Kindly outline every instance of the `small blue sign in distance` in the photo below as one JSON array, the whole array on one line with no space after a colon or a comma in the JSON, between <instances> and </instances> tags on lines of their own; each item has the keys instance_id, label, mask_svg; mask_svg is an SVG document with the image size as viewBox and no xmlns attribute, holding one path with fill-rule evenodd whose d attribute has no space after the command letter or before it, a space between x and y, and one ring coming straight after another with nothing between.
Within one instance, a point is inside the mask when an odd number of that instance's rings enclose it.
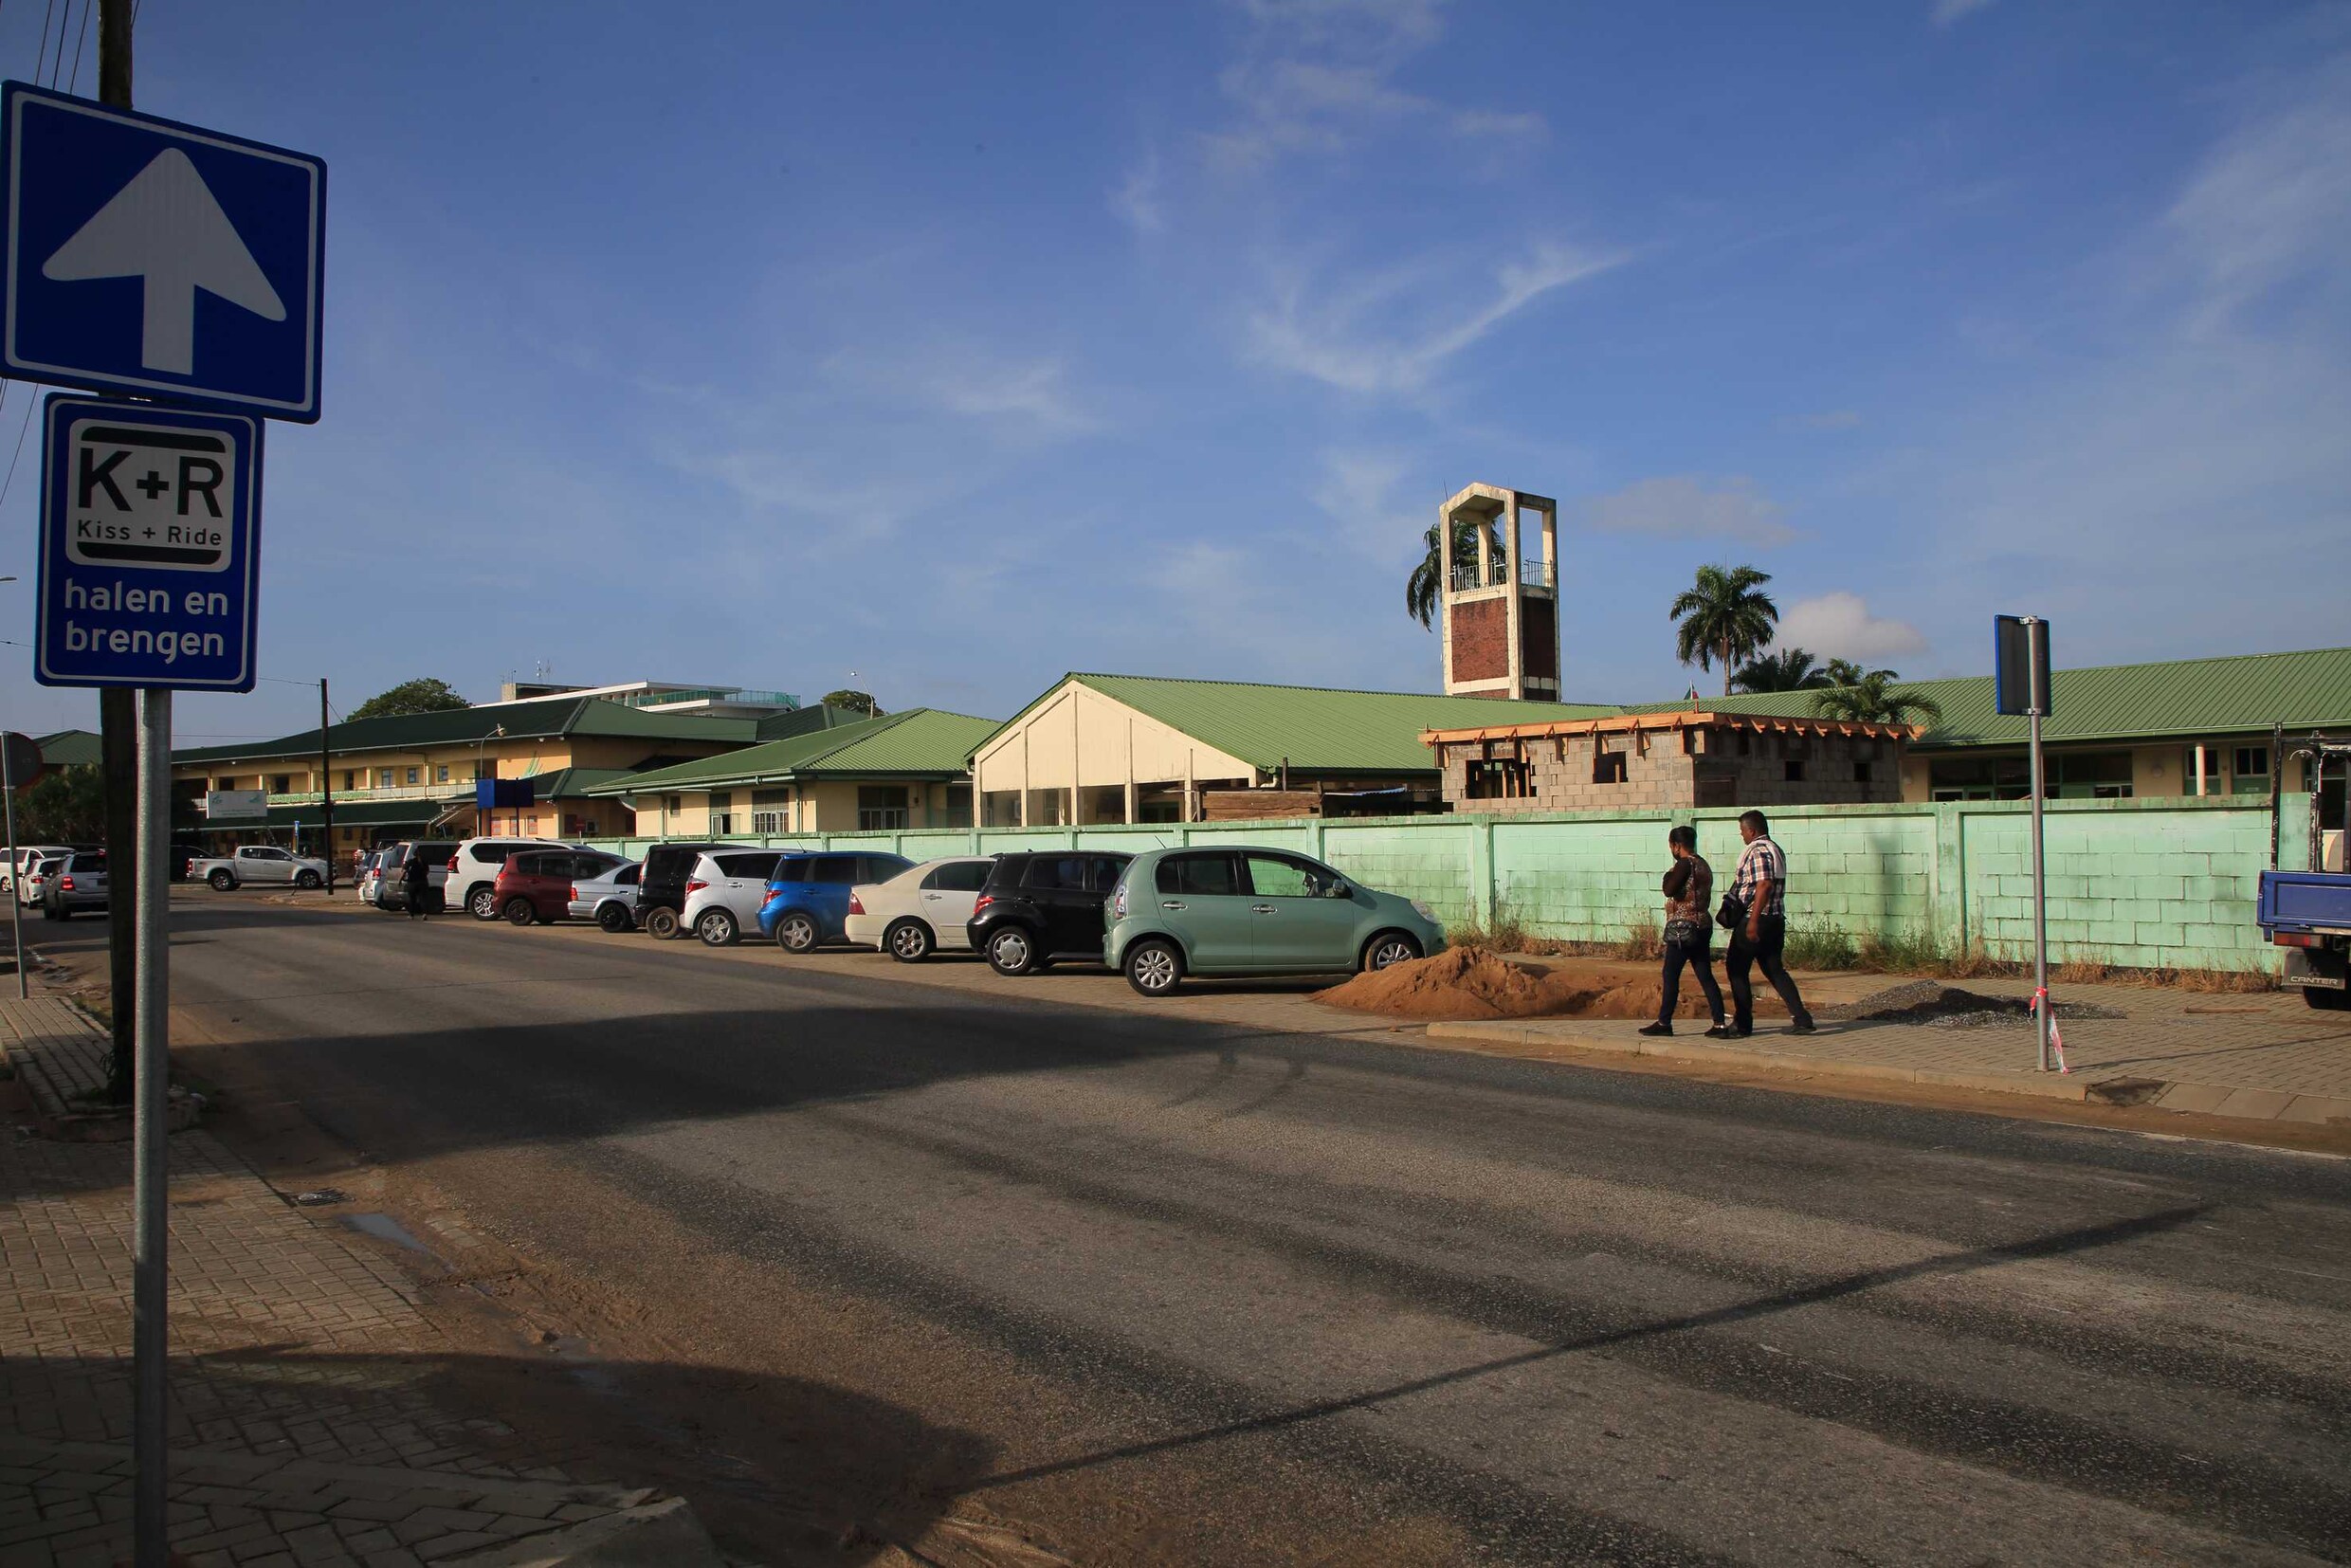
<instances>
[{"instance_id":1,"label":"small blue sign in distance","mask_svg":"<svg viewBox=\"0 0 2351 1568\"><path fill-rule=\"evenodd\" d=\"M263 422L254 417L53 393L46 403L35 676L42 684L247 691L254 687Z\"/></svg>"},{"instance_id":2,"label":"small blue sign in distance","mask_svg":"<svg viewBox=\"0 0 2351 1568\"><path fill-rule=\"evenodd\" d=\"M0 369L8 376L314 423L319 416L325 167L319 158L9 81L0 91L0 224L6 225L0 279Z\"/></svg>"}]
</instances>

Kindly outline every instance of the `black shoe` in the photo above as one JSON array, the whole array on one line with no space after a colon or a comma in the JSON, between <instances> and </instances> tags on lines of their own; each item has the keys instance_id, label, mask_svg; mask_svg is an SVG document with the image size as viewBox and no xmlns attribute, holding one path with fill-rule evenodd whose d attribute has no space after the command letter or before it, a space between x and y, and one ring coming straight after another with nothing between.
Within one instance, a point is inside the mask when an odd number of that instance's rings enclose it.
<instances>
[{"instance_id":1,"label":"black shoe","mask_svg":"<svg viewBox=\"0 0 2351 1568\"><path fill-rule=\"evenodd\" d=\"M1809 1035L1816 1032L1816 1025L1809 1014L1793 1021L1786 1032L1796 1035Z\"/></svg>"},{"instance_id":2,"label":"black shoe","mask_svg":"<svg viewBox=\"0 0 2351 1568\"><path fill-rule=\"evenodd\" d=\"M1729 1030L1729 1037L1736 1038L1746 1038L1751 1037L1753 1030L1751 1025L1733 1025Z\"/></svg>"},{"instance_id":3,"label":"black shoe","mask_svg":"<svg viewBox=\"0 0 2351 1568\"><path fill-rule=\"evenodd\" d=\"M1728 1024L1718 1023L1704 1031L1704 1037L1712 1039L1724 1039L1736 1037L1737 1032Z\"/></svg>"},{"instance_id":4,"label":"black shoe","mask_svg":"<svg viewBox=\"0 0 2351 1568\"><path fill-rule=\"evenodd\" d=\"M1668 1023L1651 1023L1639 1029L1637 1033L1644 1036L1671 1036L1674 1031Z\"/></svg>"}]
</instances>

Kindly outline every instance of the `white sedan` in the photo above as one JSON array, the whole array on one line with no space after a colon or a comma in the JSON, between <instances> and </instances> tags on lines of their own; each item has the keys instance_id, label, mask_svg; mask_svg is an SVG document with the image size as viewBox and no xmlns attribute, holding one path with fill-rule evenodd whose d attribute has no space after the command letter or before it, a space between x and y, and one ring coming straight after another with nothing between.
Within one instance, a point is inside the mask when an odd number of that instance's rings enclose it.
<instances>
[{"instance_id":1,"label":"white sedan","mask_svg":"<svg viewBox=\"0 0 2351 1568\"><path fill-rule=\"evenodd\" d=\"M976 898L993 864L993 856L958 856L921 863L883 883L854 886L844 924L844 937L850 944L883 949L902 962L920 962L938 950L970 951L967 928Z\"/></svg>"}]
</instances>

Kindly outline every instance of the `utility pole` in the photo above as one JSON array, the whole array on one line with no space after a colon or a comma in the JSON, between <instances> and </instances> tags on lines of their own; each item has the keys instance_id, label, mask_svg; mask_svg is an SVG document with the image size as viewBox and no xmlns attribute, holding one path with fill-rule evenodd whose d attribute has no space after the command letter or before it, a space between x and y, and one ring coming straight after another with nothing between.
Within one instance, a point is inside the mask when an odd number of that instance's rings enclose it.
<instances>
[{"instance_id":1,"label":"utility pole","mask_svg":"<svg viewBox=\"0 0 2351 1568\"><path fill-rule=\"evenodd\" d=\"M331 898L335 891L336 864L337 856L334 836L334 807L331 776L328 728L329 722L328 682L323 676L319 681L320 733L319 761L322 802L322 833L323 855L327 865L326 888Z\"/></svg>"},{"instance_id":2,"label":"utility pole","mask_svg":"<svg viewBox=\"0 0 2351 1568\"><path fill-rule=\"evenodd\" d=\"M100 694L109 851L111 964L115 1094L135 1099L134 1195L134 1562L137 1568L165 1568L169 1557L167 1506L168 1186L165 1142L168 1103L168 931L164 905L169 856L171 692L107 687ZM129 109L133 99L133 0L100 0L100 99L109 105Z\"/></svg>"},{"instance_id":3,"label":"utility pole","mask_svg":"<svg viewBox=\"0 0 2351 1568\"><path fill-rule=\"evenodd\" d=\"M134 886L138 857L135 802L137 776L137 722L135 695L129 688L106 687L100 691L105 834L111 887L126 890ZM131 899L118 896L108 899L111 1051L108 1095L115 1104L130 1103L134 1097L136 1024L136 911ZM100 0L99 72L100 101L123 108L132 107L133 59L130 0Z\"/></svg>"}]
</instances>

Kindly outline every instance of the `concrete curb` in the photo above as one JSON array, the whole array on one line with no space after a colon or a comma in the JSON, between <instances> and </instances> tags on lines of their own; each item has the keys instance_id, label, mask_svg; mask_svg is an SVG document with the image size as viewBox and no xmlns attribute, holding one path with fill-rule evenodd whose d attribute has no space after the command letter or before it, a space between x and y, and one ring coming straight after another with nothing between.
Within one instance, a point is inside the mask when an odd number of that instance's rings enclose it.
<instances>
[{"instance_id":1,"label":"concrete curb","mask_svg":"<svg viewBox=\"0 0 2351 1568\"><path fill-rule=\"evenodd\" d=\"M1434 1023L1426 1028L1430 1038L1558 1048L1757 1069L1808 1077L1876 1084L1898 1083L2115 1106L2141 1106L2249 1120L2351 1125L2351 1099L2160 1080L2132 1076L1980 1074L1911 1067L1890 1063L1861 1062L1669 1037L1646 1037L1577 1025L1562 1020Z\"/></svg>"},{"instance_id":2,"label":"concrete curb","mask_svg":"<svg viewBox=\"0 0 2351 1568\"><path fill-rule=\"evenodd\" d=\"M684 1498L671 1497L566 1526L441 1559L451 1568L725 1568L725 1561Z\"/></svg>"}]
</instances>

